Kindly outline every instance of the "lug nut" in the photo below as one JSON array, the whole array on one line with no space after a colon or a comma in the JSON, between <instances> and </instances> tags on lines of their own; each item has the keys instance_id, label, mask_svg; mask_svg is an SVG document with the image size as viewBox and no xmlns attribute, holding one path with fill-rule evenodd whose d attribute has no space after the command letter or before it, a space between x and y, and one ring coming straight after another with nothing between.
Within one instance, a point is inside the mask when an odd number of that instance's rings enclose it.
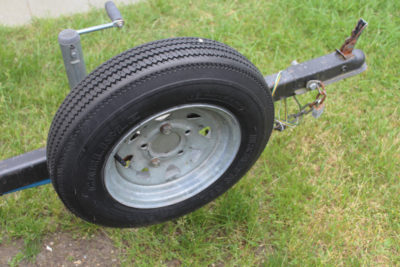
<instances>
[{"instance_id":1,"label":"lug nut","mask_svg":"<svg viewBox=\"0 0 400 267\"><path fill-rule=\"evenodd\" d=\"M160 164L160 159L158 158L153 158L152 160L151 158L151 163L153 167L158 167Z\"/></svg>"},{"instance_id":2,"label":"lug nut","mask_svg":"<svg viewBox=\"0 0 400 267\"><path fill-rule=\"evenodd\" d=\"M172 128L171 124L167 123L165 124L163 124L160 128L160 132L166 135L169 135L171 132Z\"/></svg>"}]
</instances>

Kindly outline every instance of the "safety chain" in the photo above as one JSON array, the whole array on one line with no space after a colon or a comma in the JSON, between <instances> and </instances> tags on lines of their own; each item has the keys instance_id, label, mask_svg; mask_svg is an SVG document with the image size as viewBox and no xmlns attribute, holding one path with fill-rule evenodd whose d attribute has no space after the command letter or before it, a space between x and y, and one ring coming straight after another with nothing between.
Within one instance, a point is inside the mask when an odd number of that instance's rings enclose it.
<instances>
[{"instance_id":1,"label":"safety chain","mask_svg":"<svg viewBox=\"0 0 400 267\"><path fill-rule=\"evenodd\" d=\"M281 120L280 115L280 107L278 113L278 118L275 118L275 124L274 129L279 131L283 131L289 127L295 127L299 125L302 120L302 117L312 112L313 118L317 118L321 116L324 110L324 103L327 96L324 84L320 81L314 81L317 85L318 93L316 97L315 101L302 105L300 103L296 96L293 96L299 108L299 112L292 114L287 115L287 98L283 99L285 107L285 116L283 120ZM278 87L275 83L274 88ZM279 83L279 79L277 79L277 80ZM282 106L282 101L281 104Z\"/></svg>"}]
</instances>

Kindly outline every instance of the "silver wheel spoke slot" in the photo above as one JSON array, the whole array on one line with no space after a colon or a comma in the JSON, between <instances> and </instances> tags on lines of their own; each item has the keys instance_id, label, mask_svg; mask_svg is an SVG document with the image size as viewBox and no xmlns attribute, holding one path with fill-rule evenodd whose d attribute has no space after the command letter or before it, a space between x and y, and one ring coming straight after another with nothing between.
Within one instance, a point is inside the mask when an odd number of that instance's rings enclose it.
<instances>
[{"instance_id":1,"label":"silver wheel spoke slot","mask_svg":"<svg viewBox=\"0 0 400 267\"><path fill-rule=\"evenodd\" d=\"M188 104L169 109L154 115L135 126L124 136L118 141L106 159L103 172L105 186L109 194L117 201L127 206L137 208L156 208L168 206L185 200L199 193L211 185L226 171L233 161L239 148L241 140L241 133L239 124L234 115L227 110L217 106L205 104Z\"/></svg>"}]
</instances>

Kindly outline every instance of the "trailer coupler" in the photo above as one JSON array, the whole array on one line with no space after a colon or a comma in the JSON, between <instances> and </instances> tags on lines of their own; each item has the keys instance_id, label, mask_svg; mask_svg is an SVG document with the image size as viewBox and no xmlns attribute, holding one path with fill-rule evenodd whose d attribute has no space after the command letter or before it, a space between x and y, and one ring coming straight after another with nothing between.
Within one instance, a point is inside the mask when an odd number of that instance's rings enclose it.
<instances>
[{"instance_id":1,"label":"trailer coupler","mask_svg":"<svg viewBox=\"0 0 400 267\"><path fill-rule=\"evenodd\" d=\"M317 88L310 86L309 81L320 81L327 85L358 74L366 70L367 66L365 62L365 55L361 50L357 49L353 51L353 57L345 60L337 51L308 61L291 66L281 72L281 78L274 95L274 101L277 101L287 97L303 94ZM271 91L275 84L278 73L264 77L266 82Z\"/></svg>"}]
</instances>

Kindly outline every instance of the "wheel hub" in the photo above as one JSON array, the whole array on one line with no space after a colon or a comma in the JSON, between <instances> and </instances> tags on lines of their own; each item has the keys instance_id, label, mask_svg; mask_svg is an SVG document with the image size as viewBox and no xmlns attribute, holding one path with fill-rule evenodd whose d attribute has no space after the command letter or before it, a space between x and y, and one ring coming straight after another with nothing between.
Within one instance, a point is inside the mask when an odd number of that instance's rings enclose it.
<instances>
[{"instance_id":1,"label":"wheel hub","mask_svg":"<svg viewBox=\"0 0 400 267\"><path fill-rule=\"evenodd\" d=\"M171 132L171 133L167 135L163 134L157 134L157 135L150 145L150 153L154 156L163 157L167 157L172 155L177 149L181 144L183 140L180 135L175 132Z\"/></svg>"},{"instance_id":2,"label":"wheel hub","mask_svg":"<svg viewBox=\"0 0 400 267\"><path fill-rule=\"evenodd\" d=\"M240 146L241 134L239 124L235 117L227 110L216 106L203 104L192 104L179 106L159 113L147 119L138 125L134 126L131 131L119 140L109 155L104 168L104 179L106 188L112 197L121 203L131 207L142 208L157 208L180 202L202 191L219 178L227 169L233 161ZM126 162L116 159L126 159Z\"/></svg>"}]
</instances>

